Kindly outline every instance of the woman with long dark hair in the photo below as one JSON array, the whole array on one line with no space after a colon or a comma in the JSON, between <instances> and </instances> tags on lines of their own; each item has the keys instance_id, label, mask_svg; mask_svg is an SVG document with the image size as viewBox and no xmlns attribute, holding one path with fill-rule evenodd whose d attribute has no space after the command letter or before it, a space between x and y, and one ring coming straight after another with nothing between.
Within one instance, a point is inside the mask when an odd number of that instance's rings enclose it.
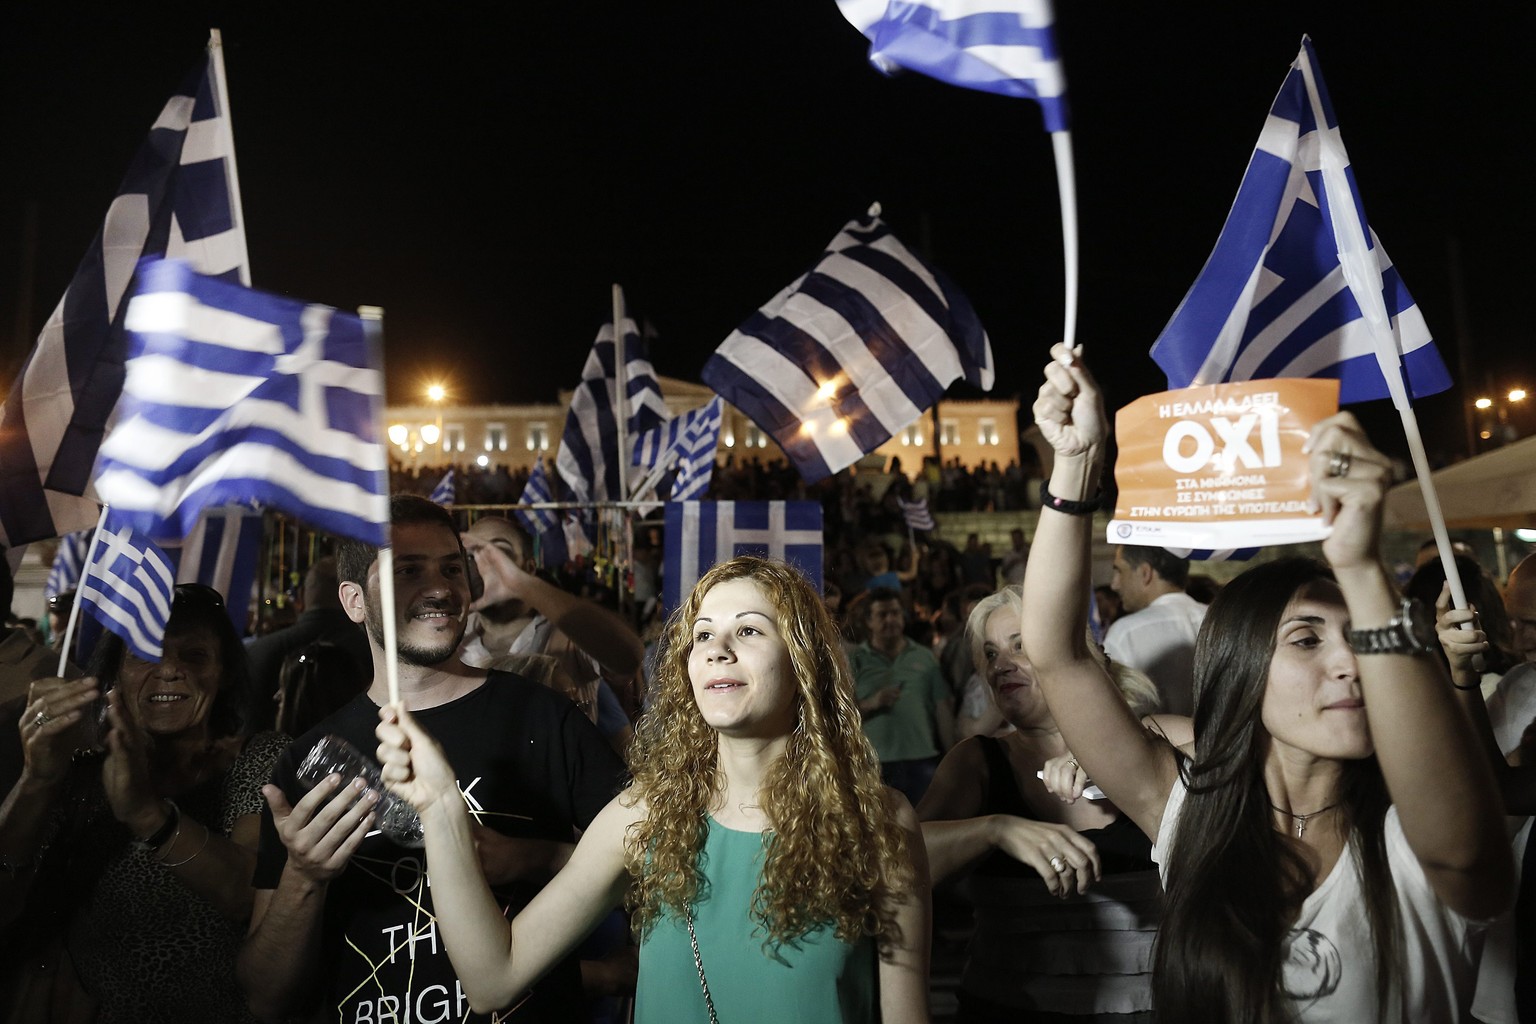
<instances>
[{"instance_id":1,"label":"woman with long dark hair","mask_svg":"<svg viewBox=\"0 0 1536 1024\"><path fill-rule=\"evenodd\" d=\"M1333 529L1322 547L1330 565L1292 557L1258 566L1233 580L1212 604L1196 644L1193 760L1141 729L1082 640L1089 542L1107 425L1095 384L1075 354L1057 345L1034 409L1037 424L1057 452L1026 581L1025 647L1067 743L1096 784L1152 838L1168 901L1154 960L1154 1003L1163 1022L1450 1021L1467 1018L1482 923L1505 909L1512 894L1512 865L1492 776L1434 651L1433 612L1400 600L1377 555L1382 500L1391 467L1347 414L1318 423L1308 439L1313 499Z\"/></svg>"}]
</instances>

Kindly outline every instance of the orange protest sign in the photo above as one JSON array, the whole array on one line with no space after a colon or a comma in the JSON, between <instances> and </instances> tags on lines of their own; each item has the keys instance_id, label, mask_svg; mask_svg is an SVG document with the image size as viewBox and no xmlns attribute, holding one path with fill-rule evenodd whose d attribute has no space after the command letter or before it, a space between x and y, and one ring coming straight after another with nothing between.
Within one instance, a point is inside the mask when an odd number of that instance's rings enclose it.
<instances>
[{"instance_id":1,"label":"orange protest sign","mask_svg":"<svg viewBox=\"0 0 1536 1024\"><path fill-rule=\"evenodd\" d=\"M1330 531L1307 507L1310 494L1306 456L1300 450L1312 425L1338 411L1339 382L1333 379L1271 379L1195 387L1143 397L1122 408L1115 417L1119 454L1114 473L1119 493L1114 517L1107 530L1108 543L1147 545L1181 549L1227 549L1320 540Z\"/></svg>"}]
</instances>

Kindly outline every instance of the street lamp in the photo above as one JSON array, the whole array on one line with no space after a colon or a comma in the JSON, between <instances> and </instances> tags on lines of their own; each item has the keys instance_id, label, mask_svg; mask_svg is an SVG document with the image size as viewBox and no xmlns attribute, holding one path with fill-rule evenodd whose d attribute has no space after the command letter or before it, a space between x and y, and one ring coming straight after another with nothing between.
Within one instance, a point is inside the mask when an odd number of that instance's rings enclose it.
<instances>
[{"instance_id":1,"label":"street lamp","mask_svg":"<svg viewBox=\"0 0 1536 1024\"><path fill-rule=\"evenodd\" d=\"M442 404L447 394L445 386L440 383L430 383L425 391L428 401L433 404L436 410L435 424L431 428L431 436L428 438L428 427L424 426L421 431L422 438L429 446L437 446L443 434L442 428L443 424Z\"/></svg>"},{"instance_id":2,"label":"street lamp","mask_svg":"<svg viewBox=\"0 0 1536 1024\"><path fill-rule=\"evenodd\" d=\"M1516 386L1508 389L1503 396L1497 398L1486 395L1476 398L1472 404L1475 410L1475 431L1477 439L1485 443L1482 448L1496 447L1515 441L1530 428L1524 408L1527 391L1522 387Z\"/></svg>"}]
</instances>

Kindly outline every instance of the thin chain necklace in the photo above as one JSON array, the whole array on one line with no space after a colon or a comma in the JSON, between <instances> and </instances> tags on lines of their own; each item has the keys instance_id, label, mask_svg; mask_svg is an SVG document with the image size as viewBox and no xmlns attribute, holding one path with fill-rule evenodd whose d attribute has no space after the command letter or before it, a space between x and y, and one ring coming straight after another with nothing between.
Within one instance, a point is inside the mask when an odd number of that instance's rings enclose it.
<instances>
[{"instance_id":1,"label":"thin chain necklace","mask_svg":"<svg viewBox=\"0 0 1536 1024\"><path fill-rule=\"evenodd\" d=\"M1295 838L1299 839L1303 838L1307 825L1311 819L1327 812L1337 807L1338 803L1328 805L1318 810L1305 814L1300 814L1277 807L1271 801L1270 806L1274 811L1292 818L1295 826Z\"/></svg>"}]
</instances>

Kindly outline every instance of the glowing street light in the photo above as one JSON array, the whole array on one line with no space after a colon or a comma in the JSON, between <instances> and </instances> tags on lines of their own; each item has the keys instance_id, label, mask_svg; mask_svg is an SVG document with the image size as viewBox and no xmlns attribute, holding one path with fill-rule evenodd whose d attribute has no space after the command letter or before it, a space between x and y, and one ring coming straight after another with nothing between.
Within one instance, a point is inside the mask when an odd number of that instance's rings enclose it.
<instances>
[{"instance_id":1,"label":"glowing street light","mask_svg":"<svg viewBox=\"0 0 1536 1024\"><path fill-rule=\"evenodd\" d=\"M1486 397L1482 397L1475 400L1474 406L1479 409L1487 409L1492 407L1493 403L1491 399Z\"/></svg>"},{"instance_id":2,"label":"glowing street light","mask_svg":"<svg viewBox=\"0 0 1536 1024\"><path fill-rule=\"evenodd\" d=\"M433 403L441 403L446 397L446 388L441 384L435 383L428 386L426 393L429 401Z\"/></svg>"},{"instance_id":3,"label":"glowing street light","mask_svg":"<svg viewBox=\"0 0 1536 1024\"><path fill-rule=\"evenodd\" d=\"M1526 391L1521 388L1516 388L1509 391L1508 396L1509 401L1516 402L1523 400L1526 396Z\"/></svg>"},{"instance_id":4,"label":"glowing street light","mask_svg":"<svg viewBox=\"0 0 1536 1024\"><path fill-rule=\"evenodd\" d=\"M389 426L387 435L391 443L397 446L403 447L406 445L409 435L408 428L403 424L396 423Z\"/></svg>"},{"instance_id":5,"label":"glowing street light","mask_svg":"<svg viewBox=\"0 0 1536 1024\"><path fill-rule=\"evenodd\" d=\"M441 435L441 428L434 424L425 424L420 427L419 433L421 440L427 445L435 445L438 441Z\"/></svg>"}]
</instances>

